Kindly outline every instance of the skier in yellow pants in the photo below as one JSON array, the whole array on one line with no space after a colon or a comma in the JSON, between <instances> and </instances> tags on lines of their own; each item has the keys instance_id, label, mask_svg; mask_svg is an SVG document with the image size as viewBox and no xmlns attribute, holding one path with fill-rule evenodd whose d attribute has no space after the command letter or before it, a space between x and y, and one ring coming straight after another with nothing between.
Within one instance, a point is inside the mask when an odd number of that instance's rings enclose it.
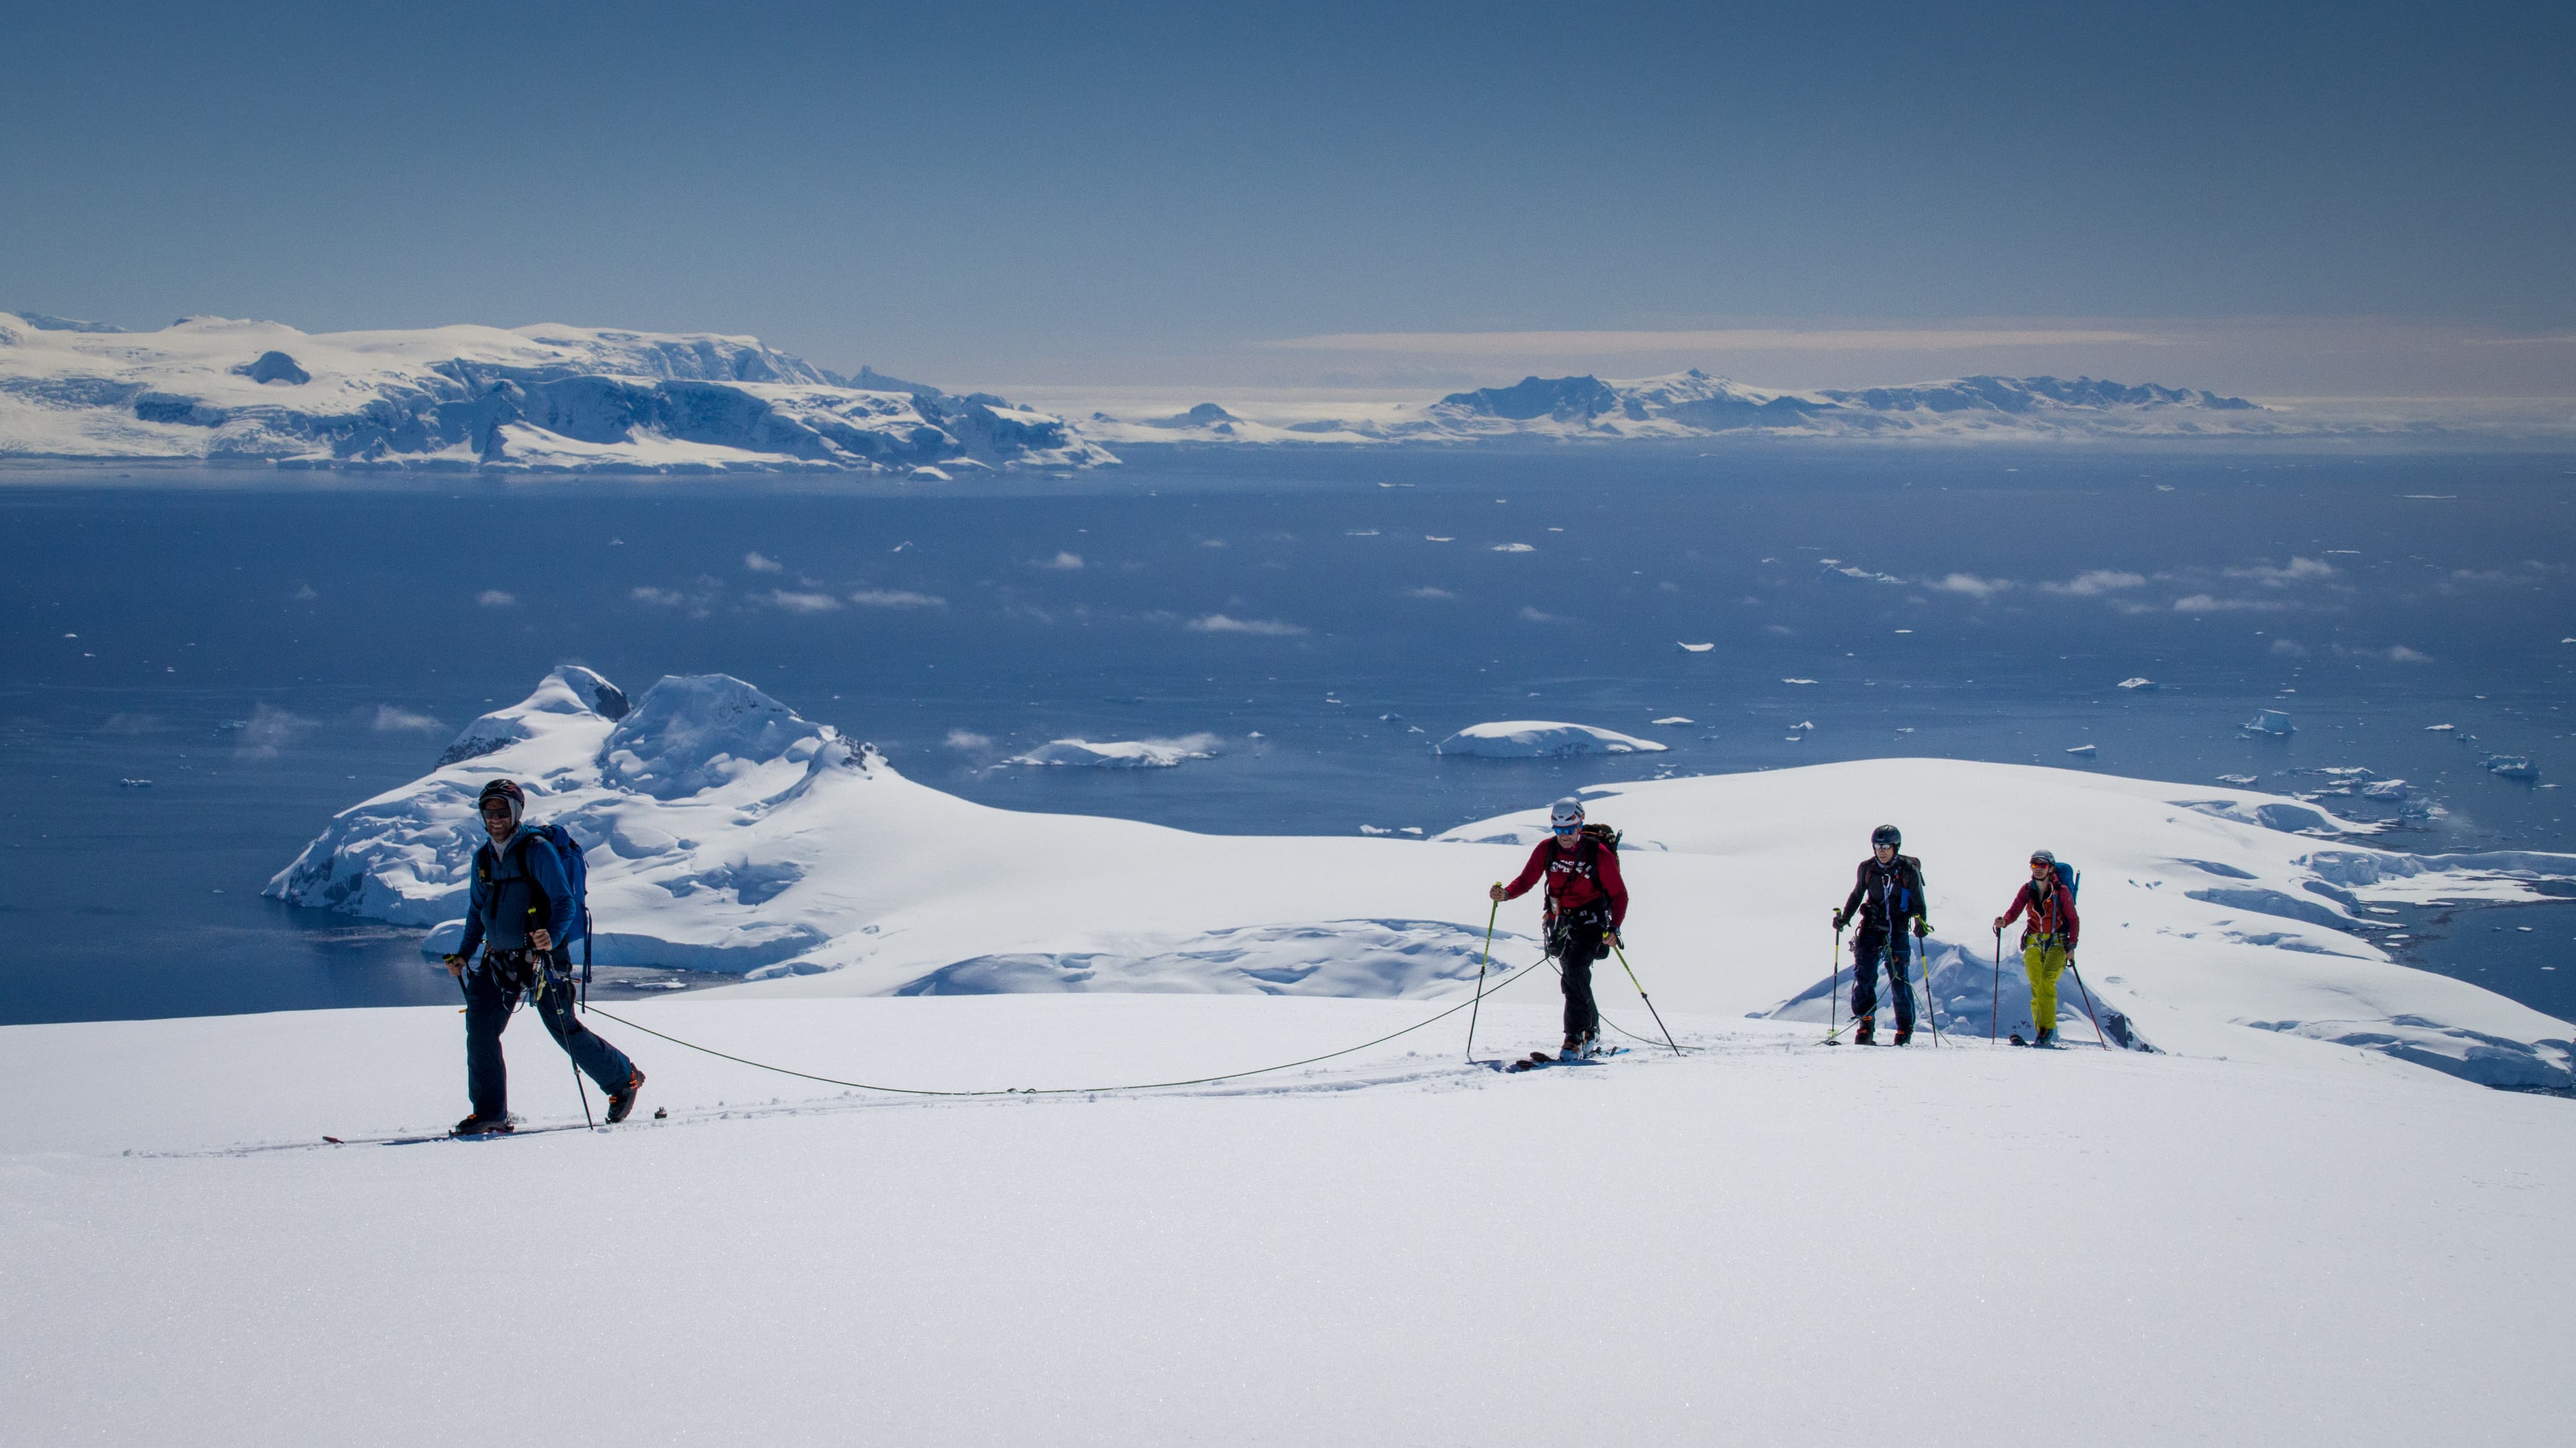
<instances>
[{"instance_id":1,"label":"skier in yellow pants","mask_svg":"<svg viewBox=\"0 0 2576 1448\"><path fill-rule=\"evenodd\" d=\"M2036 1046L2056 1046L2057 978L2068 966L2081 928L2070 892L2062 886L2053 852L2043 849L2030 855L2031 878L2017 893L2008 911L1993 922L1998 937L2005 926L2028 912L2021 948L2031 994L2032 1021L2037 1028Z\"/></svg>"}]
</instances>

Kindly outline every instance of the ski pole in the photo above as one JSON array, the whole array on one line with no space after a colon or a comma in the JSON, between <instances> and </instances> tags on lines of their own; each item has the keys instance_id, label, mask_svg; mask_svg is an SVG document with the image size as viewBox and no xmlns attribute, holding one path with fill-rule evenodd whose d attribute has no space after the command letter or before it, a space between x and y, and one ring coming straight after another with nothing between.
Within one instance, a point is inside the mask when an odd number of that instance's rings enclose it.
<instances>
[{"instance_id":1,"label":"ski pole","mask_svg":"<svg viewBox=\"0 0 2576 1448\"><path fill-rule=\"evenodd\" d=\"M1614 939L1612 947L1632 981L1632 987L1636 988L1641 998L1647 1005L1658 1026L1666 1035L1668 1045L1677 1056L1683 1054L1652 1004L1651 999L1643 989L1629 964L1625 959L1624 952Z\"/></svg>"},{"instance_id":2,"label":"ski pole","mask_svg":"<svg viewBox=\"0 0 2576 1448\"><path fill-rule=\"evenodd\" d=\"M1839 1023L1839 975L1840 941L1842 930L1839 913L1837 913L1831 954L1829 958L1831 981L1829 988L1829 1033L1825 1040L1826 1044L1837 1044L1842 1029Z\"/></svg>"},{"instance_id":3,"label":"ski pole","mask_svg":"<svg viewBox=\"0 0 2576 1448\"><path fill-rule=\"evenodd\" d=\"M1990 999L1990 1044L1996 1040L1999 1032L2000 966L2000 928L1995 933L1994 977Z\"/></svg>"},{"instance_id":4,"label":"ski pole","mask_svg":"<svg viewBox=\"0 0 2576 1448\"><path fill-rule=\"evenodd\" d=\"M1492 902L1489 912L1489 923L1483 953L1480 957L1479 974L1475 996L1471 1008L1471 1026L1466 1049L1466 1062L1473 1064L1473 1039L1480 1010L1485 976L1490 957L1491 941L1500 901Z\"/></svg>"},{"instance_id":5,"label":"ski pole","mask_svg":"<svg viewBox=\"0 0 2576 1448\"><path fill-rule=\"evenodd\" d=\"M1918 933L1916 937L1915 954L1922 978L1925 1018L1931 1027L1937 1049L1942 1043L1926 937Z\"/></svg>"},{"instance_id":6,"label":"ski pole","mask_svg":"<svg viewBox=\"0 0 2576 1448\"><path fill-rule=\"evenodd\" d=\"M2097 1035L2097 1042L2102 1049L2109 1050L2108 1044L2091 1000L2071 953L2067 962L2069 971L2074 975L2087 1008L2088 1015L2095 1027Z\"/></svg>"}]
</instances>

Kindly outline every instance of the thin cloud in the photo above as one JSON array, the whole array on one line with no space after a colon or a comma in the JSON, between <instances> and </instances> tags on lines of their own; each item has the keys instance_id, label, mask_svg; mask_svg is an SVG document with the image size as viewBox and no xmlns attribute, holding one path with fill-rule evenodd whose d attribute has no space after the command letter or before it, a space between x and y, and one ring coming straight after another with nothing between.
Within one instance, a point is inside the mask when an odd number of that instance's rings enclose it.
<instances>
[{"instance_id":1,"label":"thin cloud","mask_svg":"<svg viewBox=\"0 0 2576 1448\"><path fill-rule=\"evenodd\" d=\"M778 573L783 571L784 565L756 551L745 554L744 565L750 571L765 573Z\"/></svg>"},{"instance_id":2,"label":"thin cloud","mask_svg":"<svg viewBox=\"0 0 2576 1448\"><path fill-rule=\"evenodd\" d=\"M1519 612L1518 617L1523 621L1537 623L1552 623L1565 621L1559 616L1542 611L1532 606L1524 606Z\"/></svg>"},{"instance_id":3,"label":"thin cloud","mask_svg":"<svg viewBox=\"0 0 2576 1448\"><path fill-rule=\"evenodd\" d=\"M633 601L665 607L677 607L687 602L686 597L678 591L648 586L639 586L631 590L630 597Z\"/></svg>"},{"instance_id":4,"label":"thin cloud","mask_svg":"<svg viewBox=\"0 0 2576 1448\"><path fill-rule=\"evenodd\" d=\"M1053 559L1040 561L1036 566L1041 568L1067 571L1080 570L1086 566L1082 555L1069 551L1060 551Z\"/></svg>"},{"instance_id":5,"label":"thin cloud","mask_svg":"<svg viewBox=\"0 0 2576 1448\"><path fill-rule=\"evenodd\" d=\"M2428 664L2434 662L2433 657L2405 645L2394 645L2387 652L2387 656L2392 662L2407 663L2421 663Z\"/></svg>"},{"instance_id":6,"label":"thin cloud","mask_svg":"<svg viewBox=\"0 0 2576 1448\"><path fill-rule=\"evenodd\" d=\"M1185 627L1192 631L1208 633L1230 633L1277 637L1304 635L1309 631L1304 627L1276 620L1238 619L1222 614L1212 614L1191 621Z\"/></svg>"},{"instance_id":7,"label":"thin cloud","mask_svg":"<svg viewBox=\"0 0 2576 1448\"><path fill-rule=\"evenodd\" d=\"M2011 580L1983 578L1969 573L1954 572L1928 584L1933 589L1956 593L1982 600L1990 598L2015 586Z\"/></svg>"},{"instance_id":8,"label":"thin cloud","mask_svg":"<svg viewBox=\"0 0 2576 1448\"><path fill-rule=\"evenodd\" d=\"M946 607L946 600L941 597L905 590L883 590L872 589L855 591L847 596L850 602L865 607L912 609Z\"/></svg>"},{"instance_id":9,"label":"thin cloud","mask_svg":"<svg viewBox=\"0 0 2576 1448\"><path fill-rule=\"evenodd\" d=\"M515 606L518 601L514 594L496 589L487 589L478 594L476 600L479 606L501 608Z\"/></svg>"},{"instance_id":10,"label":"thin cloud","mask_svg":"<svg viewBox=\"0 0 2576 1448\"><path fill-rule=\"evenodd\" d=\"M1456 595L1450 591L1433 586L1425 586L1408 590L1403 596L1412 598L1438 600L1454 600Z\"/></svg>"},{"instance_id":11,"label":"thin cloud","mask_svg":"<svg viewBox=\"0 0 2576 1448\"><path fill-rule=\"evenodd\" d=\"M963 752L978 752L992 749L994 741L988 736L961 728L952 728L947 734L944 741L945 747Z\"/></svg>"},{"instance_id":12,"label":"thin cloud","mask_svg":"<svg viewBox=\"0 0 2576 1448\"><path fill-rule=\"evenodd\" d=\"M1656 331L1649 330L1335 333L1269 341L1259 345L1280 350L1377 352L1477 357L1490 356L1639 353L1707 350L1840 352L1941 351L1991 347L2178 343L2184 337L2115 330L2033 329L1719 329Z\"/></svg>"},{"instance_id":13,"label":"thin cloud","mask_svg":"<svg viewBox=\"0 0 2576 1448\"><path fill-rule=\"evenodd\" d=\"M371 726L375 732L432 732L443 730L446 726L436 718L425 713L407 710L391 705L379 705L375 712Z\"/></svg>"},{"instance_id":14,"label":"thin cloud","mask_svg":"<svg viewBox=\"0 0 2576 1448\"><path fill-rule=\"evenodd\" d=\"M237 758L274 758L317 722L261 702L241 730L235 751Z\"/></svg>"},{"instance_id":15,"label":"thin cloud","mask_svg":"<svg viewBox=\"0 0 2576 1448\"><path fill-rule=\"evenodd\" d=\"M2283 610L2289 606L2269 599L2220 598L2204 592L2179 598L2172 605L2173 611L2187 613L2254 612L2270 612Z\"/></svg>"},{"instance_id":16,"label":"thin cloud","mask_svg":"<svg viewBox=\"0 0 2576 1448\"><path fill-rule=\"evenodd\" d=\"M2148 581L2143 575L2119 570L2097 569L2086 571L2063 583L2043 582L2038 585L2041 591L2054 594L2084 597L2100 596L2115 591L2141 587Z\"/></svg>"},{"instance_id":17,"label":"thin cloud","mask_svg":"<svg viewBox=\"0 0 2576 1448\"><path fill-rule=\"evenodd\" d=\"M841 607L840 601L831 595L813 592L799 592L777 589L754 597L754 602L762 602L789 612L811 615L836 611Z\"/></svg>"},{"instance_id":18,"label":"thin cloud","mask_svg":"<svg viewBox=\"0 0 2576 1448\"><path fill-rule=\"evenodd\" d=\"M2322 560L2295 555L2287 566L2276 567L2268 563L2225 570L2225 577L2256 580L2272 587L2281 587L2291 583L2313 581L2338 576L2340 570Z\"/></svg>"}]
</instances>

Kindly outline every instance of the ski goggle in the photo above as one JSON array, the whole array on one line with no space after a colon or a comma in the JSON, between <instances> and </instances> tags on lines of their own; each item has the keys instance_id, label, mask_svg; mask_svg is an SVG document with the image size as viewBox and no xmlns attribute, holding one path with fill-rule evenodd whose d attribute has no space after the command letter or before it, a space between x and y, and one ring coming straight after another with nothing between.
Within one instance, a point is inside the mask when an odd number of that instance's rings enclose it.
<instances>
[{"instance_id":1,"label":"ski goggle","mask_svg":"<svg viewBox=\"0 0 2576 1448\"><path fill-rule=\"evenodd\" d=\"M1552 825L1553 834L1561 835L1567 835L1579 833L1582 827L1582 822L1578 820L1573 822L1559 822Z\"/></svg>"}]
</instances>

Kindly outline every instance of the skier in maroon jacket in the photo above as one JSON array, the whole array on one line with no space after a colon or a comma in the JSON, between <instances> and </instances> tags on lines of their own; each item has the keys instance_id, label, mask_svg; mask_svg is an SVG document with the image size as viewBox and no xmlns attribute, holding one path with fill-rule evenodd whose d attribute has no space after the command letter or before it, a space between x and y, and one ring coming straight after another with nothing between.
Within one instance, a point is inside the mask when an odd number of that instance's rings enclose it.
<instances>
[{"instance_id":1,"label":"skier in maroon jacket","mask_svg":"<svg viewBox=\"0 0 2576 1448\"><path fill-rule=\"evenodd\" d=\"M1995 918L1993 929L1999 938L2003 928L2017 918L2026 918L2021 950L2030 987L2032 1020L2037 1029L2034 1046L2057 1046L2057 979L2072 961L2080 933L2080 922L2070 890L2064 885L2053 852L2044 849L2033 852L2029 858L2030 878L2018 891L2006 913Z\"/></svg>"},{"instance_id":2,"label":"skier in maroon jacket","mask_svg":"<svg viewBox=\"0 0 2576 1448\"><path fill-rule=\"evenodd\" d=\"M1628 908L1628 895L1618 864L1615 842L1599 832L1586 831L1583 804L1571 796L1556 801L1551 810L1551 838L1538 843L1520 875L1508 885L1493 885L1489 898L1498 903L1519 897L1543 877L1546 881L1546 948L1560 963L1565 1001L1563 1054L1570 1057L1597 1053L1599 1019L1591 984L1591 966L1619 941L1618 932Z\"/></svg>"}]
</instances>

